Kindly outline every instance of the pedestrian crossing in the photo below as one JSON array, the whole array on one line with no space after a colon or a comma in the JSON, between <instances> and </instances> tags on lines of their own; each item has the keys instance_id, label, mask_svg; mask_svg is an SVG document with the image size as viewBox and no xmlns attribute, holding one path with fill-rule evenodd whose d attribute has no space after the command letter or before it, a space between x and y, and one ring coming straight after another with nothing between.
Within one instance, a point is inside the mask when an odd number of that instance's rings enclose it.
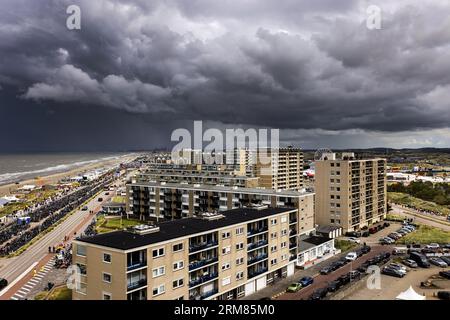
<instances>
[{"instance_id":1,"label":"pedestrian crossing","mask_svg":"<svg viewBox=\"0 0 450 320\"><path fill-rule=\"evenodd\" d=\"M35 286L39 284L45 276L53 267L54 263L54 259L52 259L46 263L43 267L42 266L38 272L36 269L36 272L31 279L16 292L10 299L13 300L22 300L26 299L27 295L33 290Z\"/></svg>"}]
</instances>

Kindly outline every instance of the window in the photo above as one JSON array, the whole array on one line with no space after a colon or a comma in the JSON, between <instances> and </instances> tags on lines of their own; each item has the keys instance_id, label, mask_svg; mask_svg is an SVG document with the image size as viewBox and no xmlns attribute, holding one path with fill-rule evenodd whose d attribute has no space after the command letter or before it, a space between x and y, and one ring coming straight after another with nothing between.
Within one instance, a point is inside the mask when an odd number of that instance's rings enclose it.
<instances>
[{"instance_id":1,"label":"window","mask_svg":"<svg viewBox=\"0 0 450 320\"><path fill-rule=\"evenodd\" d=\"M112 300L112 295L109 293L103 292L103 300Z\"/></svg>"},{"instance_id":2,"label":"window","mask_svg":"<svg viewBox=\"0 0 450 320\"><path fill-rule=\"evenodd\" d=\"M243 279L244 275L244 272L241 271L241 272L236 273L236 280L238 280L238 281L242 279Z\"/></svg>"},{"instance_id":3,"label":"window","mask_svg":"<svg viewBox=\"0 0 450 320\"><path fill-rule=\"evenodd\" d=\"M222 239L225 239L230 238L231 234L228 230L227 232L223 232L222 235Z\"/></svg>"},{"instance_id":4,"label":"window","mask_svg":"<svg viewBox=\"0 0 450 320\"><path fill-rule=\"evenodd\" d=\"M244 258L242 257L238 258L236 260L236 265L240 265L244 263Z\"/></svg>"},{"instance_id":5,"label":"window","mask_svg":"<svg viewBox=\"0 0 450 320\"><path fill-rule=\"evenodd\" d=\"M156 268L152 270L153 275L153 279L154 278L161 276L165 274L165 267L163 266Z\"/></svg>"},{"instance_id":6,"label":"window","mask_svg":"<svg viewBox=\"0 0 450 320\"><path fill-rule=\"evenodd\" d=\"M281 232L281 236L286 236L287 234L287 229L283 229Z\"/></svg>"},{"instance_id":7,"label":"window","mask_svg":"<svg viewBox=\"0 0 450 320\"><path fill-rule=\"evenodd\" d=\"M229 246L225 246L227 247L223 247L222 250L222 254L225 255L230 253L231 251L231 247Z\"/></svg>"},{"instance_id":8,"label":"window","mask_svg":"<svg viewBox=\"0 0 450 320\"><path fill-rule=\"evenodd\" d=\"M173 245L173 252L177 252L183 250L183 243L180 243Z\"/></svg>"},{"instance_id":9,"label":"window","mask_svg":"<svg viewBox=\"0 0 450 320\"><path fill-rule=\"evenodd\" d=\"M165 293L165 285L163 284L155 288L153 288L153 296L161 295L161 294Z\"/></svg>"},{"instance_id":10,"label":"window","mask_svg":"<svg viewBox=\"0 0 450 320\"><path fill-rule=\"evenodd\" d=\"M275 245L276 246L271 246L271 251L272 253L276 251L277 251L277 246Z\"/></svg>"},{"instance_id":11,"label":"window","mask_svg":"<svg viewBox=\"0 0 450 320\"><path fill-rule=\"evenodd\" d=\"M286 248L287 246L287 242L285 241L281 243L281 248Z\"/></svg>"},{"instance_id":12,"label":"window","mask_svg":"<svg viewBox=\"0 0 450 320\"><path fill-rule=\"evenodd\" d=\"M277 219L271 219L271 225L276 225L277 223Z\"/></svg>"},{"instance_id":13,"label":"window","mask_svg":"<svg viewBox=\"0 0 450 320\"><path fill-rule=\"evenodd\" d=\"M164 256L164 248L160 248L158 249L154 249L152 253L153 258L157 258L163 256Z\"/></svg>"},{"instance_id":14,"label":"window","mask_svg":"<svg viewBox=\"0 0 450 320\"><path fill-rule=\"evenodd\" d=\"M282 216L281 219L281 223L286 223L288 219L287 220L287 216Z\"/></svg>"},{"instance_id":15,"label":"window","mask_svg":"<svg viewBox=\"0 0 450 320\"><path fill-rule=\"evenodd\" d=\"M105 273L103 273L103 281L107 283L111 283L112 278L111 274Z\"/></svg>"},{"instance_id":16,"label":"window","mask_svg":"<svg viewBox=\"0 0 450 320\"><path fill-rule=\"evenodd\" d=\"M230 264L231 263L227 262L223 264L222 267L222 271L230 269Z\"/></svg>"},{"instance_id":17,"label":"window","mask_svg":"<svg viewBox=\"0 0 450 320\"><path fill-rule=\"evenodd\" d=\"M236 245L236 250L242 250L244 247L244 243L242 242L238 243Z\"/></svg>"},{"instance_id":18,"label":"window","mask_svg":"<svg viewBox=\"0 0 450 320\"><path fill-rule=\"evenodd\" d=\"M277 238L277 233L275 232L273 233L271 233L271 239L273 239Z\"/></svg>"},{"instance_id":19,"label":"window","mask_svg":"<svg viewBox=\"0 0 450 320\"><path fill-rule=\"evenodd\" d=\"M236 235L240 235L244 233L244 228L242 227L238 228L236 230Z\"/></svg>"},{"instance_id":20,"label":"window","mask_svg":"<svg viewBox=\"0 0 450 320\"><path fill-rule=\"evenodd\" d=\"M111 255L107 253L103 253L103 262L107 263L111 263Z\"/></svg>"},{"instance_id":21,"label":"window","mask_svg":"<svg viewBox=\"0 0 450 320\"><path fill-rule=\"evenodd\" d=\"M174 263L173 266L173 270L176 271L184 268L184 261L178 261Z\"/></svg>"},{"instance_id":22,"label":"window","mask_svg":"<svg viewBox=\"0 0 450 320\"><path fill-rule=\"evenodd\" d=\"M271 261L271 265L276 265L277 263L277 259L272 259Z\"/></svg>"},{"instance_id":23,"label":"window","mask_svg":"<svg viewBox=\"0 0 450 320\"><path fill-rule=\"evenodd\" d=\"M180 279L176 279L178 280L173 281L173 289L179 288L183 286L184 284L184 279L182 278Z\"/></svg>"},{"instance_id":24,"label":"window","mask_svg":"<svg viewBox=\"0 0 450 320\"><path fill-rule=\"evenodd\" d=\"M222 286L225 286L230 284L231 282L231 277L229 276L222 279Z\"/></svg>"},{"instance_id":25,"label":"window","mask_svg":"<svg viewBox=\"0 0 450 320\"><path fill-rule=\"evenodd\" d=\"M79 267L80 273L81 275L85 275L87 274L86 265L78 263L77 264L78 269Z\"/></svg>"},{"instance_id":26,"label":"window","mask_svg":"<svg viewBox=\"0 0 450 320\"><path fill-rule=\"evenodd\" d=\"M86 247L82 245L77 245L77 254L78 256L82 256L85 257L86 255Z\"/></svg>"},{"instance_id":27,"label":"window","mask_svg":"<svg viewBox=\"0 0 450 320\"><path fill-rule=\"evenodd\" d=\"M281 257L282 262L283 261L287 260L287 254L283 254Z\"/></svg>"}]
</instances>

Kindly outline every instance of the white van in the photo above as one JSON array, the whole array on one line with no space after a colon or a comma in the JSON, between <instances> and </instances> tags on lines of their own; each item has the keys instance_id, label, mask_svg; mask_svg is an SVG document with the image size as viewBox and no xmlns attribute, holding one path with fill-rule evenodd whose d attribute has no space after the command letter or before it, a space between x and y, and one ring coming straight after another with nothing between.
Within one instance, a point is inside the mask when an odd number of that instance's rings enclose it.
<instances>
[{"instance_id":1,"label":"white van","mask_svg":"<svg viewBox=\"0 0 450 320\"><path fill-rule=\"evenodd\" d=\"M408 248L406 247L394 247L392 253L394 255L400 255L407 254L408 252Z\"/></svg>"}]
</instances>

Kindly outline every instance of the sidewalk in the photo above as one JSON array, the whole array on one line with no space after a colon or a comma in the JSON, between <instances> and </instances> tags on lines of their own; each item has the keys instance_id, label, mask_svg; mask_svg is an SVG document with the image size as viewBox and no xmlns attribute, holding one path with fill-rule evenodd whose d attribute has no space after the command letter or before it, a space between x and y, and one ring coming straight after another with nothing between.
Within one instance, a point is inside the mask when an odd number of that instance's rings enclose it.
<instances>
[{"instance_id":1,"label":"sidewalk","mask_svg":"<svg viewBox=\"0 0 450 320\"><path fill-rule=\"evenodd\" d=\"M306 270L296 269L295 273L291 276L286 278L277 279L274 283L270 284L265 288L254 293L248 296L246 296L241 300L259 300L268 297L273 298L273 297L285 292L286 289L291 283L296 282L301 278L305 276L315 277L320 274L320 269L329 264L340 259L345 256L348 252L342 252L326 260L314 265Z\"/></svg>"}]
</instances>

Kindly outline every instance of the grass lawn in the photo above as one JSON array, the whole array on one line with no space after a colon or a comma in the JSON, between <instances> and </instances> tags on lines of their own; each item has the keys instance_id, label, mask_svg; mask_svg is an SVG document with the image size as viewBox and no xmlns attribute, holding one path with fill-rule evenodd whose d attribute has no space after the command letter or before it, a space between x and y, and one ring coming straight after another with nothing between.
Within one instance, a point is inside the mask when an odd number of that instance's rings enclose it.
<instances>
[{"instance_id":1,"label":"grass lawn","mask_svg":"<svg viewBox=\"0 0 450 320\"><path fill-rule=\"evenodd\" d=\"M397 214L387 214L386 216L386 220L392 221L396 221L403 222L405 219L405 217Z\"/></svg>"},{"instance_id":2,"label":"grass lawn","mask_svg":"<svg viewBox=\"0 0 450 320\"><path fill-rule=\"evenodd\" d=\"M335 246L336 248L341 250L341 252L345 252L348 251L357 246L357 244L353 242L345 240L335 240Z\"/></svg>"},{"instance_id":3,"label":"grass lawn","mask_svg":"<svg viewBox=\"0 0 450 320\"><path fill-rule=\"evenodd\" d=\"M414 243L412 242L423 244L434 243L445 244L450 243L450 232L437 228L425 225L420 225L418 229L413 232L408 234L402 238L397 241L397 243L406 244Z\"/></svg>"},{"instance_id":4,"label":"grass lawn","mask_svg":"<svg viewBox=\"0 0 450 320\"><path fill-rule=\"evenodd\" d=\"M125 217L121 219L120 217L106 218L104 216L100 216L97 220L96 227L97 232L100 233L110 232L113 231L142 224L142 221L137 220L133 219L126 219Z\"/></svg>"},{"instance_id":5,"label":"grass lawn","mask_svg":"<svg viewBox=\"0 0 450 320\"><path fill-rule=\"evenodd\" d=\"M126 198L123 196L114 196L113 198L112 196L111 202L118 203L124 203L126 202Z\"/></svg>"},{"instance_id":6,"label":"grass lawn","mask_svg":"<svg viewBox=\"0 0 450 320\"><path fill-rule=\"evenodd\" d=\"M0 217L3 216L8 215L16 211L25 209L33 203L42 201L51 196L55 195L58 191L59 190L47 190L43 191L41 190L37 190L24 195L22 199L25 201L17 203L12 203L5 206L4 208L0 209Z\"/></svg>"},{"instance_id":7,"label":"grass lawn","mask_svg":"<svg viewBox=\"0 0 450 320\"><path fill-rule=\"evenodd\" d=\"M445 206L439 205L433 202L423 200L416 198L404 193L388 192L388 200L398 204L406 205L410 205L423 210L427 210L439 212L443 215L450 215L450 209Z\"/></svg>"},{"instance_id":8,"label":"grass lawn","mask_svg":"<svg viewBox=\"0 0 450 320\"><path fill-rule=\"evenodd\" d=\"M57 288L52 292L48 298L48 300L72 300L72 290L64 286L64 287Z\"/></svg>"}]
</instances>

